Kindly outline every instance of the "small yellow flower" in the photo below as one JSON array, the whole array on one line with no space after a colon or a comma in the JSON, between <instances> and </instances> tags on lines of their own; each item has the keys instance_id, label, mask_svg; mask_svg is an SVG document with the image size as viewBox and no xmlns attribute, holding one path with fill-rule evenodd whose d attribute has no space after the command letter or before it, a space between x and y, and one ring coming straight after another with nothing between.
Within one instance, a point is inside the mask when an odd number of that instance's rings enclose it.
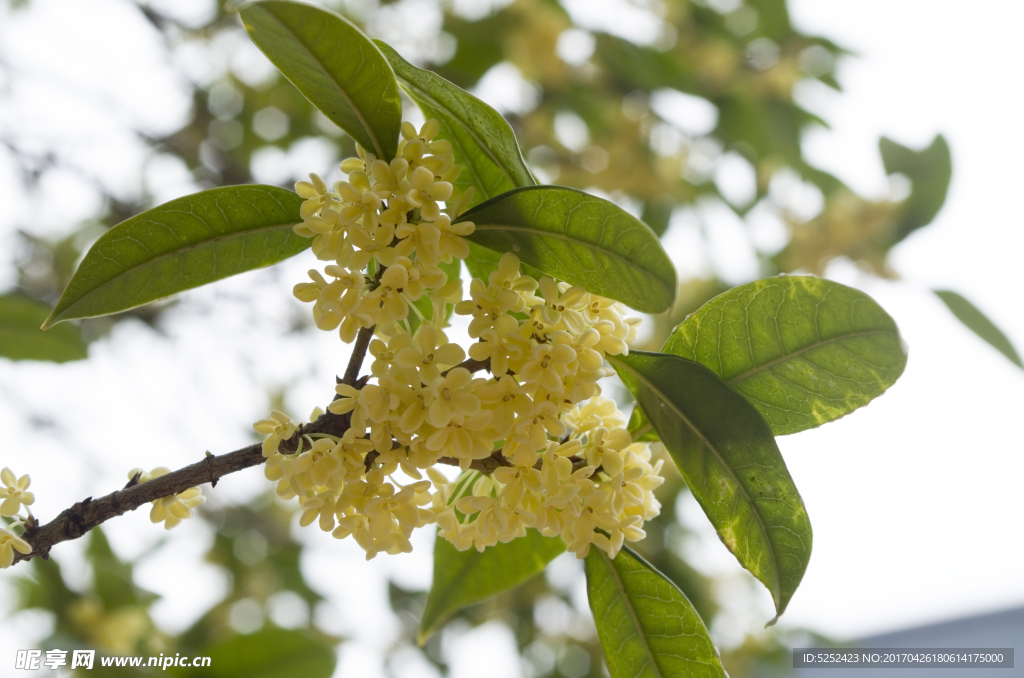
<instances>
[{"instance_id":1,"label":"small yellow flower","mask_svg":"<svg viewBox=\"0 0 1024 678\"><path fill-rule=\"evenodd\" d=\"M520 392L520 387L517 381L507 374L503 374L497 381L482 386L477 390L477 394L485 408L492 412L491 425L499 439L506 438L512 430L517 414L521 416L529 415L533 409L533 404L528 395Z\"/></svg>"},{"instance_id":2,"label":"small yellow flower","mask_svg":"<svg viewBox=\"0 0 1024 678\"><path fill-rule=\"evenodd\" d=\"M461 346L449 342L444 334L431 325L424 324L417 329L413 342L407 347L398 352L395 361L399 366L407 368L415 368L419 370L421 380L425 383L431 383L440 377L440 372L442 368L459 364L465 359L465 353Z\"/></svg>"},{"instance_id":3,"label":"small yellow flower","mask_svg":"<svg viewBox=\"0 0 1024 678\"><path fill-rule=\"evenodd\" d=\"M476 360L490 359L490 371L495 375L499 376L504 375L511 370L516 371L521 368L524 358L527 354L529 343L518 333L519 327L515 318L507 314L497 317L492 327L483 330L479 335L479 341L471 345L469 349L469 356Z\"/></svg>"},{"instance_id":4,"label":"small yellow flower","mask_svg":"<svg viewBox=\"0 0 1024 678\"><path fill-rule=\"evenodd\" d=\"M469 256L469 244L464 237L470 235L475 231L475 224L468 221L463 221L453 224L449 216L443 214L433 221L441 233L438 248L440 255L440 260L446 263L450 263L453 257L459 259L464 259Z\"/></svg>"},{"instance_id":5,"label":"small yellow flower","mask_svg":"<svg viewBox=\"0 0 1024 678\"><path fill-rule=\"evenodd\" d=\"M26 555L32 552L32 548L30 544L9 530L0 528L0 568L6 568L12 565L14 560L14 551Z\"/></svg>"},{"instance_id":6,"label":"small yellow flower","mask_svg":"<svg viewBox=\"0 0 1024 678\"><path fill-rule=\"evenodd\" d=\"M586 305L586 290L578 286L568 287L563 291L557 283L550 277L542 277L539 282L539 290L543 298L543 304L539 304L532 309L531 316L535 317L539 315L545 324L552 327L564 328L575 334L581 333L586 327L584 319L580 311Z\"/></svg>"},{"instance_id":7,"label":"small yellow flower","mask_svg":"<svg viewBox=\"0 0 1024 678\"><path fill-rule=\"evenodd\" d=\"M283 412L273 410L269 419L260 420L253 425L255 431L266 436L262 446L263 456L268 457L277 451L282 441L291 439L297 430L296 424Z\"/></svg>"},{"instance_id":8,"label":"small yellow flower","mask_svg":"<svg viewBox=\"0 0 1024 678\"><path fill-rule=\"evenodd\" d=\"M360 249L352 254L348 264L351 269L356 270L364 269L373 256L383 256L386 260L389 256L384 253L394 238L395 227L387 224L374 224L368 227L361 226L352 227L349 233L351 244Z\"/></svg>"},{"instance_id":9,"label":"small yellow flower","mask_svg":"<svg viewBox=\"0 0 1024 678\"><path fill-rule=\"evenodd\" d=\"M8 517L16 515L22 505L28 506L34 503L34 495L27 491L31 481L28 473L17 479L14 474L9 468L5 467L0 472L0 478L5 486L0 492L0 498L4 499L0 505L0 516Z\"/></svg>"},{"instance_id":10,"label":"small yellow flower","mask_svg":"<svg viewBox=\"0 0 1024 678\"><path fill-rule=\"evenodd\" d=\"M434 172L421 165L411 172L409 178L410 189L403 197L411 206L420 208L420 215L422 219L433 222L438 220L441 215L440 209L436 202L444 202L452 196L453 186L450 182L436 180Z\"/></svg>"},{"instance_id":11,"label":"small yellow flower","mask_svg":"<svg viewBox=\"0 0 1024 678\"><path fill-rule=\"evenodd\" d=\"M466 470L472 461L488 457L492 451L493 442L486 433L492 416L491 412L485 410L468 417L454 412L447 423L439 428L427 438L426 444L429 449L442 452L446 455L459 459L461 469Z\"/></svg>"},{"instance_id":12,"label":"small yellow flower","mask_svg":"<svg viewBox=\"0 0 1024 678\"><path fill-rule=\"evenodd\" d=\"M407 173L409 169L409 163L405 158L400 156L393 159L390 164L382 160L375 160L370 167L370 174L373 179L372 191L382 200L386 200L402 192L408 191L408 187L404 186Z\"/></svg>"},{"instance_id":13,"label":"small yellow flower","mask_svg":"<svg viewBox=\"0 0 1024 678\"><path fill-rule=\"evenodd\" d=\"M461 315L472 315L473 319L468 329L469 336L475 338L480 337L483 331L495 326L499 318L523 305L523 299L516 292L493 286L485 286L480 279L473 279L470 286L470 293L471 299L462 301L455 305L455 312Z\"/></svg>"},{"instance_id":14,"label":"small yellow flower","mask_svg":"<svg viewBox=\"0 0 1024 678\"><path fill-rule=\"evenodd\" d=\"M157 499L151 502L153 506L149 517L152 523L165 522L165 529L170 530L183 520L192 516L191 509L203 503L205 499L199 487L192 487L180 493ZM129 479L140 473L140 482L146 482L167 474L170 470L165 467L158 467L147 473L143 473L141 469L136 468L129 472Z\"/></svg>"},{"instance_id":15,"label":"small yellow flower","mask_svg":"<svg viewBox=\"0 0 1024 678\"><path fill-rule=\"evenodd\" d=\"M386 376L394 363L398 352L409 345L413 339L409 334L402 332L390 338L387 343L379 339L373 339L369 346L369 352L375 359L371 366L371 373L377 377Z\"/></svg>"},{"instance_id":16,"label":"small yellow flower","mask_svg":"<svg viewBox=\"0 0 1024 678\"><path fill-rule=\"evenodd\" d=\"M550 392L561 392L563 388L562 377L568 372L569 366L576 358L576 353L571 346L561 343L535 344L530 360L523 366L520 376L524 382L541 387Z\"/></svg>"},{"instance_id":17,"label":"small yellow flower","mask_svg":"<svg viewBox=\"0 0 1024 678\"><path fill-rule=\"evenodd\" d=\"M428 411L428 419L431 425L438 427L446 426L455 414L466 416L476 415L481 409L479 397L473 393L474 386L472 374L464 368L456 367L449 371L446 376L439 376L430 383L430 394L433 398Z\"/></svg>"},{"instance_id":18,"label":"small yellow flower","mask_svg":"<svg viewBox=\"0 0 1024 678\"><path fill-rule=\"evenodd\" d=\"M319 213L323 208L331 203L332 199L323 180L317 174L309 174L310 181L300 181L295 184L295 190L298 195L305 199L300 208L300 217L305 220Z\"/></svg>"}]
</instances>

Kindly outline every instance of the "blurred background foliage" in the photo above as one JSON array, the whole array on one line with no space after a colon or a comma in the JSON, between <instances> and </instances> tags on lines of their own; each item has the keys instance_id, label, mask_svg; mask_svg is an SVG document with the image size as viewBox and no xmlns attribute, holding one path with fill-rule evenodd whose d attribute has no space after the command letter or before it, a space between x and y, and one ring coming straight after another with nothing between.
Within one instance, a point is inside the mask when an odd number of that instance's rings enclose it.
<instances>
[{"instance_id":1,"label":"blurred background foliage","mask_svg":"<svg viewBox=\"0 0 1024 678\"><path fill-rule=\"evenodd\" d=\"M445 1L423 0L325 2L407 57L491 101L512 123L525 156L543 182L574 186L604 195L630 208L662 235L677 221L696 220L701 238L712 239L717 225L708 212L725 207L739 219L757 264L749 279L796 271L820 274L831 261L842 257L879 276L893 276L885 261L892 246L931 221L943 204L951 173L950 149L941 137L919 151L882 138L879 151L895 188L888 200L865 200L837 178L806 163L800 141L806 130L826 123L797 104L793 90L812 80L837 90L836 64L851 54L828 40L795 30L783 0L631 0L608 5L642 28L628 38L600 30L588 17L584 0ZM329 676L334 666L332 646L345 642L318 628L313 612L321 597L299 568L302 547L288 535L293 516L267 496L249 504L200 511L217 533L206 559L229 575L228 593L187 630L173 637L156 626L147 612L155 597L133 585L132 564L119 559L98 529L87 538L92 582L84 589L67 584L56 561L35 561L18 573L22 608L49 610L57 621L43 648L91 647L112 654L179 653L231 657L215 664L211 676L276 676L287 663L301 657L304 676ZM327 169L354 152L354 143L257 57L255 63L236 16L220 4L185 14L172 3L138 2L134 7L161 39L168 62L178 64L192 92L187 125L164 135L140 127L132 131L148 150L147 161L173 161L186 168L193 189L257 181L290 186L299 178L290 159L314 151ZM572 678L604 675L602 655L586 610L571 600L571 585L548 575L463 611L421 649L413 641L426 594L391 583L390 602L401 629L386 666L395 677L411 651L445 675L444 634L495 620L511 628L530 675ZM11 333L15 319L46 312L62 291L84 251L105 229L167 198L148 183L131 199L94 177L82 176L100 196L95 212L58 237L35 236L30 222L20 228L14 289L0 299L0 351L9 358L66 360L84 357L83 344L103 336L117 323L132 316L159 330L169 302L68 326L52 354L25 353L34 336ZM685 563L687 531L675 513L686 488L672 475L660 493L664 509L637 550L681 587L713 630L722 611L721 586ZM769 629L726 650L723 662L732 677L783 674L794 639ZM682 279L677 305L654 319L642 349L659 349L671 328L707 300L741 281L704 274ZM35 193L48 172L76 170L55 153L25 144L14 134L0 137L20 171L21 191ZM33 0L20 0L15 11L33 12ZM0 102L18 90L9 87L0 91ZM255 655L260 667L243 663Z\"/></svg>"}]
</instances>

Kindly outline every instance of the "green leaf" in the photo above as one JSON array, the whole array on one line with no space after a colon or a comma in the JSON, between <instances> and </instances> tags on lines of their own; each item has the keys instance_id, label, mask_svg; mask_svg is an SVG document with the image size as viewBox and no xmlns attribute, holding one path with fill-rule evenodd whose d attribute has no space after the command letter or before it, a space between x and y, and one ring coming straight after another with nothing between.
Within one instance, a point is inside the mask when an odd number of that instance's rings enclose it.
<instances>
[{"instance_id":1,"label":"green leaf","mask_svg":"<svg viewBox=\"0 0 1024 678\"><path fill-rule=\"evenodd\" d=\"M173 200L122 222L100 237L87 253L43 327L48 328L63 320L104 315L123 311L243 272L267 266L295 255L310 246L310 240L296 235L291 228L300 221L299 212L302 201L295 193L279 187L259 185L244 185L212 189Z\"/></svg>"},{"instance_id":2,"label":"green leaf","mask_svg":"<svg viewBox=\"0 0 1024 678\"><path fill-rule=\"evenodd\" d=\"M675 297L677 284L675 269L656 236L649 227L613 203L575 189L555 186L534 186L515 189L477 206L461 215L457 221L472 221L476 226L469 240L498 252L514 252L522 261L559 280L585 287L588 291L620 301L640 311L656 313L669 309Z\"/></svg>"},{"instance_id":3,"label":"green leaf","mask_svg":"<svg viewBox=\"0 0 1024 678\"><path fill-rule=\"evenodd\" d=\"M499 113L487 104L431 71L419 69L406 62L393 48L381 41L374 41L391 65L402 87L417 104L427 119L437 119L441 126L439 137L452 142L456 160L464 168L455 183L462 192L474 185L476 192L472 205L515 188L537 184L521 153L510 125Z\"/></svg>"},{"instance_id":4,"label":"green leaf","mask_svg":"<svg viewBox=\"0 0 1024 678\"><path fill-rule=\"evenodd\" d=\"M1018 366L1024 368L1021 358L1005 334L968 300L958 293L947 290L934 290L935 294L942 300L957 319L981 338L999 351L1012 362Z\"/></svg>"},{"instance_id":5,"label":"green leaf","mask_svg":"<svg viewBox=\"0 0 1024 678\"><path fill-rule=\"evenodd\" d=\"M401 124L401 98L393 70L374 43L350 22L332 11L302 3L268 0L244 5L239 11L244 27L255 44L308 100L368 151L388 161L395 156Z\"/></svg>"},{"instance_id":6,"label":"green leaf","mask_svg":"<svg viewBox=\"0 0 1024 678\"><path fill-rule=\"evenodd\" d=\"M64 325L44 334L40 329L50 312L49 306L16 293L0 295L0 356L14 360L38 360L62 363L86 358L89 353L78 326Z\"/></svg>"},{"instance_id":7,"label":"green leaf","mask_svg":"<svg viewBox=\"0 0 1024 678\"><path fill-rule=\"evenodd\" d=\"M936 135L931 145L919 152L884 137L879 139L879 149L887 174L902 173L911 181L911 192L904 203L896 231L889 245L894 245L912 232L931 223L944 204L952 174L950 147L942 135Z\"/></svg>"},{"instance_id":8,"label":"green leaf","mask_svg":"<svg viewBox=\"0 0 1024 678\"><path fill-rule=\"evenodd\" d=\"M643 210L641 214L641 220L646 224L660 237L663 237L668 228L675 205L674 199L667 195L661 195L644 203Z\"/></svg>"},{"instance_id":9,"label":"green leaf","mask_svg":"<svg viewBox=\"0 0 1024 678\"><path fill-rule=\"evenodd\" d=\"M545 537L533 529L527 529L527 535L506 543L499 543L485 549L482 553L475 550L459 551L449 542L439 535L435 539L433 581L417 636L419 644L423 644L429 636L441 626L449 616L464 606L477 602L518 585L544 570L547 564L565 550L565 543L559 537Z\"/></svg>"},{"instance_id":10,"label":"green leaf","mask_svg":"<svg viewBox=\"0 0 1024 678\"><path fill-rule=\"evenodd\" d=\"M600 549L592 547L585 563L589 601L611 678L727 677L707 629L691 603L677 586L628 548L623 548L613 561Z\"/></svg>"},{"instance_id":11,"label":"green leaf","mask_svg":"<svg viewBox=\"0 0 1024 678\"><path fill-rule=\"evenodd\" d=\"M495 251L471 242L470 245L470 255L465 260L467 269L471 277L479 279L486 283L489 279L489 274L498 269L498 264L500 259L501 253Z\"/></svg>"},{"instance_id":12,"label":"green leaf","mask_svg":"<svg viewBox=\"0 0 1024 678\"><path fill-rule=\"evenodd\" d=\"M727 548L772 594L778 616L782 614L801 580L810 556L812 535L808 515L767 423L748 401L702 364L671 355L633 351L627 356L608 356L609 361L645 412L691 490Z\"/></svg>"},{"instance_id":13,"label":"green leaf","mask_svg":"<svg viewBox=\"0 0 1024 678\"><path fill-rule=\"evenodd\" d=\"M637 442L644 441L659 441L657 435L645 414L640 406L634 405L630 418L627 425L627 429L633 440Z\"/></svg>"},{"instance_id":14,"label":"green leaf","mask_svg":"<svg viewBox=\"0 0 1024 678\"><path fill-rule=\"evenodd\" d=\"M118 558L111 548L103 530L97 528L91 531L86 550L86 554L93 572L93 586L96 594L102 602L104 608L108 610L128 606L135 606L152 603L158 596L139 587L134 582L133 565Z\"/></svg>"},{"instance_id":15,"label":"green leaf","mask_svg":"<svg viewBox=\"0 0 1024 678\"><path fill-rule=\"evenodd\" d=\"M335 652L329 644L307 632L269 627L264 628L252 634L234 636L224 641L202 649L197 655L211 657L210 666L201 669L202 676L209 678L235 678L242 675L248 678L292 678L297 675L306 678L330 678L334 671L336 660ZM192 667L192 676L197 671Z\"/></svg>"},{"instance_id":16,"label":"green leaf","mask_svg":"<svg viewBox=\"0 0 1024 678\"><path fill-rule=\"evenodd\" d=\"M889 388L903 372L906 362L906 350L893 319L868 295L834 282L810 276L779 276L742 285L712 299L681 323L672 333L661 351L702 363L745 396L767 420L775 435L788 434L819 426L863 406Z\"/></svg>"}]
</instances>

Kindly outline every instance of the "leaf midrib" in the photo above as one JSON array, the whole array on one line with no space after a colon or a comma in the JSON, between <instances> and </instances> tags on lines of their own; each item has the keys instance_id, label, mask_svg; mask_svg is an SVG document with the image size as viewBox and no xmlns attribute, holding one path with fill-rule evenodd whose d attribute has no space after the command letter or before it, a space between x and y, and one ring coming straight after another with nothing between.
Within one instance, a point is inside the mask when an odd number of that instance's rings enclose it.
<instances>
[{"instance_id":1,"label":"leaf midrib","mask_svg":"<svg viewBox=\"0 0 1024 678\"><path fill-rule=\"evenodd\" d=\"M335 77L328 71L326 66L313 52L309 50L296 33L280 18L269 9L264 8L266 12L278 22L295 40L320 68L322 73L332 82L355 114L363 128L369 136L374 145L376 153L379 158L386 158L381 143L363 115L361 110L357 107L347 93L340 85Z\"/></svg>"},{"instance_id":2,"label":"leaf midrib","mask_svg":"<svg viewBox=\"0 0 1024 678\"><path fill-rule=\"evenodd\" d=\"M135 265L124 269L119 273L84 293L79 299L63 309L59 317L63 317L70 311L108 286L130 274L146 267L206 245L216 244L222 241L235 237L252 235L268 231L291 229L297 222L291 222L258 227L257 228L223 234L187 245L164 253ZM146 222L138 222L138 225ZM157 223L151 221L147 223Z\"/></svg>"},{"instance_id":3,"label":"leaf midrib","mask_svg":"<svg viewBox=\"0 0 1024 678\"><path fill-rule=\"evenodd\" d=\"M764 363L733 377L725 379L726 383L734 385L764 371L768 370L791 359L796 358L812 350L848 339L879 334L894 334L893 330L882 329L853 332L818 341Z\"/></svg>"},{"instance_id":4,"label":"leaf midrib","mask_svg":"<svg viewBox=\"0 0 1024 678\"><path fill-rule=\"evenodd\" d=\"M648 641L644 630L635 609L632 604L632 600L626 590L623 582L613 562L605 552L598 548L598 552L608 568L625 607L628 612L649 659L649 664L659 678L663 678L663 675Z\"/></svg>"},{"instance_id":5,"label":"leaf midrib","mask_svg":"<svg viewBox=\"0 0 1024 678\"><path fill-rule=\"evenodd\" d=\"M449 594L456 589L466 572L472 569L483 555L480 551L472 554L472 558L468 559L451 580L441 593L439 600L443 601L449 598ZM443 620L448 615L454 610L448 610L438 616L428 629L421 629L421 632L432 632Z\"/></svg>"},{"instance_id":6,"label":"leaf midrib","mask_svg":"<svg viewBox=\"0 0 1024 678\"><path fill-rule=\"evenodd\" d=\"M694 425L684 413L679 410L672 401L667 398L663 392L641 374L622 361L616 361L610 355L608 358L624 366L626 370L649 388L679 416L693 432L697 434L707 447L714 455L722 466L734 480L735 484L751 509L764 535L771 561L775 566L774 571L779 598L781 602L782 590L782 581L781 564L778 559L768 530L760 514L756 509L752 498L731 467L726 462L718 450L698 427ZM776 593L772 592L774 598Z\"/></svg>"},{"instance_id":7,"label":"leaf midrib","mask_svg":"<svg viewBox=\"0 0 1024 678\"><path fill-rule=\"evenodd\" d=\"M645 277L651 277L664 285L664 280L654 272L598 244L555 232L534 227L519 226L496 224L481 224L474 222L475 227L474 232L489 230L506 231L519 231L529 233L541 238L549 237L580 245L597 251L624 264L631 269L641 271Z\"/></svg>"}]
</instances>

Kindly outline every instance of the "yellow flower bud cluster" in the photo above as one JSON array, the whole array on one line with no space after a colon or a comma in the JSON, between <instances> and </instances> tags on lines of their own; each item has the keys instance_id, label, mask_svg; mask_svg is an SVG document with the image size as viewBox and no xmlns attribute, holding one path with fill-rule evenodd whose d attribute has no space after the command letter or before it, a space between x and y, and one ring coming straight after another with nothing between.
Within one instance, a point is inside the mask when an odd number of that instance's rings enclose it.
<instances>
[{"instance_id":1,"label":"yellow flower bud cluster","mask_svg":"<svg viewBox=\"0 0 1024 678\"><path fill-rule=\"evenodd\" d=\"M379 552L395 553L411 551L410 536L415 528L437 522L440 534L462 550L508 542L533 527L548 536L560 536L578 557L585 557L592 543L614 556L626 541L642 539L644 523L661 510L652 491L662 483L660 461L653 463L650 445L633 441L614 402L601 396L598 380L615 373L604 366L605 355L625 354L636 336L638 319L627 317L624 305L553 279L522 274L519 258L506 252L486 280L474 279L464 300L460 280L450 280L437 265L467 257L472 223L450 223L471 200L471 193L458 196L452 184L459 171L448 142L436 139L439 124L429 120L418 133L405 123L398 156L388 164L359 149L359 157L341 163L350 178L329 190L317 176L295 186L305 201L297 232L313 237L316 256L334 262L294 289L297 298L312 303L315 323L351 342L360 328L376 327L368 349L373 359L368 379L338 385L329 412L347 417L348 428L341 437L319 433L299 436L296 452L280 452L281 441L292 440L299 428L279 411L254 426L264 436L265 476L277 483L277 495L300 502L302 526L315 522L338 538L352 536L371 558ZM467 351L445 335L449 307L468 318L472 344ZM462 473L454 482L433 467L440 463L460 466ZM416 302L425 294L431 299L429 317ZM420 322L407 321L412 308ZM491 374L474 376L483 365Z\"/></svg>"},{"instance_id":2,"label":"yellow flower bud cluster","mask_svg":"<svg viewBox=\"0 0 1024 678\"><path fill-rule=\"evenodd\" d=\"M199 487L192 487L180 493L159 498L150 502L153 506L150 515L150 521L154 523L165 522L165 529L170 530L183 520L191 517L193 508L205 502L205 498ZM128 474L129 480L138 475L140 484L170 473L167 467L158 467L147 473L140 468L131 469Z\"/></svg>"},{"instance_id":3,"label":"yellow flower bud cluster","mask_svg":"<svg viewBox=\"0 0 1024 678\"><path fill-rule=\"evenodd\" d=\"M515 446L510 465L497 468L489 476L475 471L464 472L454 484L438 483L439 490L434 499L435 518L441 534L462 551L472 546L482 551L485 547L524 535L527 527L538 529L544 536L561 536L570 551L583 559L593 543L614 558L625 542L644 538L643 524L661 511L652 491L664 481L660 474L662 461L651 464L651 447L646 443L634 443L624 427L624 419L612 400L597 396L563 414L562 421L568 430L560 440L548 440L535 452L532 444Z\"/></svg>"},{"instance_id":4,"label":"yellow flower bud cluster","mask_svg":"<svg viewBox=\"0 0 1024 678\"><path fill-rule=\"evenodd\" d=\"M460 195L453 184L460 171L449 142L435 138L441 128L436 120L429 121L417 132L410 123L404 123L397 156L388 163L357 146L359 157L345 160L341 165L349 180L335 182L332 190L315 174L296 184L296 192L305 200L301 208L303 223L294 227L297 234L313 238L312 250L320 260L333 262L320 271L309 270L311 282L296 284L293 294L303 302L313 302L314 323L322 330L338 330L343 341L351 343L359 329L404 322L410 312L410 305L425 295L435 303L443 305L448 297L461 297L461 280L451 280L437 265L468 257L469 245L463 238L474 231L472 222L451 223L472 199L472 190ZM365 270L372 261L375 267L372 277ZM442 213L440 202L446 203L448 214Z\"/></svg>"}]
</instances>

